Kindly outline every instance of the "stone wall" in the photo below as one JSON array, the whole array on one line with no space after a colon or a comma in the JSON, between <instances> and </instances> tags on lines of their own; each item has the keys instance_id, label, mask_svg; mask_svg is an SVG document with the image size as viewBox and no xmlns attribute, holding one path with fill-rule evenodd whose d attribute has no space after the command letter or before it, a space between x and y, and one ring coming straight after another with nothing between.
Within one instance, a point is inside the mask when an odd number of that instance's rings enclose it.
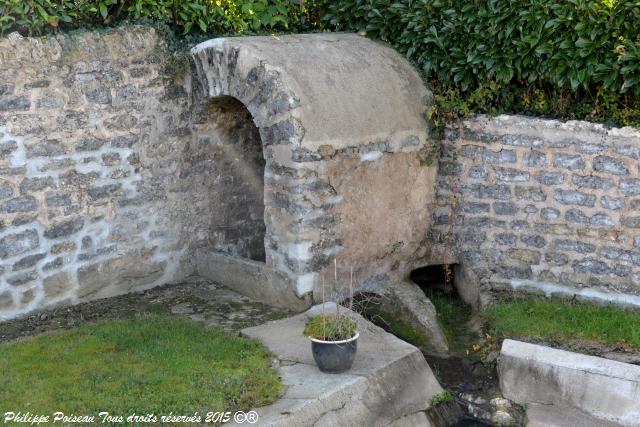
<instances>
[{"instance_id":1,"label":"stone wall","mask_svg":"<svg viewBox=\"0 0 640 427\"><path fill-rule=\"evenodd\" d=\"M493 293L518 289L539 294L564 294L640 305L640 131L631 128L611 129L586 122L563 122L512 116L486 117L480 116L447 130L439 165L436 207L433 212L434 225L431 236L440 250L440 260L451 229L454 238L450 248L450 260L461 263L461 293L473 303L483 303L476 299Z\"/></svg>"},{"instance_id":2,"label":"stone wall","mask_svg":"<svg viewBox=\"0 0 640 427\"><path fill-rule=\"evenodd\" d=\"M200 111L210 111L205 121L220 122L221 111L206 105L192 106L189 62L171 59L163 38L152 29L133 27L107 31L76 33L44 39L22 38L16 33L0 40L0 320L50 305L68 304L142 289L169 282L194 271L194 249L223 241L226 251L240 253L248 246L239 236L220 238L212 231L212 212L220 211L220 199L238 191L227 173L230 166L216 155L226 143L241 146L248 131L233 130L236 140L216 138L216 129L202 128ZM233 217L247 235L261 223L259 204L238 199L235 210L249 213ZM247 127L245 115L239 126ZM243 203L252 209L242 209Z\"/></svg>"}]
</instances>

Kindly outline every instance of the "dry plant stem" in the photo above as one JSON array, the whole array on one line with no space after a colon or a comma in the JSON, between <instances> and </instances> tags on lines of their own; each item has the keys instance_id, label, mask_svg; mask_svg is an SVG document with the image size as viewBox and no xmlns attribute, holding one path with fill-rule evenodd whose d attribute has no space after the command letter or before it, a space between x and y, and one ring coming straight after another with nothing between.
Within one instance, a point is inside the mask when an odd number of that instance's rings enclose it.
<instances>
[{"instance_id":1,"label":"dry plant stem","mask_svg":"<svg viewBox=\"0 0 640 427\"><path fill-rule=\"evenodd\" d=\"M443 258L443 267L445 275L445 292L449 293L452 289L452 272L449 263L449 257L451 249L453 237L453 231L456 217L457 199L457 186L456 177L451 174L451 197L450 210L448 218L449 223L445 243ZM454 162L456 157L455 143L452 155ZM459 125L458 139L460 139L461 126Z\"/></svg>"},{"instance_id":2,"label":"dry plant stem","mask_svg":"<svg viewBox=\"0 0 640 427\"><path fill-rule=\"evenodd\" d=\"M337 277L337 259L334 259L334 285L338 298L336 298L336 318L339 319L339 300L338 302L339 296L339 287Z\"/></svg>"},{"instance_id":3,"label":"dry plant stem","mask_svg":"<svg viewBox=\"0 0 640 427\"><path fill-rule=\"evenodd\" d=\"M322 309L323 329L323 335L325 339L326 337L326 327L325 306L325 288L324 275L321 276L322 296Z\"/></svg>"},{"instance_id":4,"label":"dry plant stem","mask_svg":"<svg viewBox=\"0 0 640 427\"><path fill-rule=\"evenodd\" d=\"M349 301L350 299L349 308L352 312L353 310L353 266L351 266L350 271L350 276L349 295Z\"/></svg>"}]
</instances>

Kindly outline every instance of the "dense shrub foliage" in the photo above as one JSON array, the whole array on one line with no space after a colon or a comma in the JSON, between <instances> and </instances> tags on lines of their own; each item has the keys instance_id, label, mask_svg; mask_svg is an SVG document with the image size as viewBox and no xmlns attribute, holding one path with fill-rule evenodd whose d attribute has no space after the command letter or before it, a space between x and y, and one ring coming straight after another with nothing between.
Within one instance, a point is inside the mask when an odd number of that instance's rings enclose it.
<instances>
[{"instance_id":1,"label":"dense shrub foliage","mask_svg":"<svg viewBox=\"0 0 640 427\"><path fill-rule=\"evenodd\" d=\"M225 34L232 33L254 33L268 31L297 31L310 28L309 20L310 12L305 4L299 0L0 0L0 33L17 30L24 34L37 35L45 33L57 28L76 28L115 24L126 20L134 22L147 21L165 23L182 34L192 33Z\"/></svg>"},{"instance_id":2,"label":"dense shrub foliage","mask_svg":"<svg viewBox=\"0 0 640 427\"><path fill-rule=\"evenodd\" d=\"M474 111L506 111L531 112L553 116L586 118L623 124L640 124L640 0L332 0L326 2L323 19L335 29L365 31L369 36L390 42L421 68L436 90L442 111L461 116Z\"/></svg>"},{"instance_id":3,"label":"dense shrub foliage","mask_svg":"<svg viewBox=\"0 0 640 427\"><path fill-rule=\"evenodd\" d=\"M421 68L436 96L437 106L430 112L435 124L477 112L513 112L553 117L586 119L621 125L640 125L640 0L0 0L0 35L15 30L27 35L41 35L55 30L116 24L124 21L164 23L190 41L221 34L250 34L270 32L305 32L321 30L365 31L370 37L389 42Z\"/></svg>"}]
</instances>

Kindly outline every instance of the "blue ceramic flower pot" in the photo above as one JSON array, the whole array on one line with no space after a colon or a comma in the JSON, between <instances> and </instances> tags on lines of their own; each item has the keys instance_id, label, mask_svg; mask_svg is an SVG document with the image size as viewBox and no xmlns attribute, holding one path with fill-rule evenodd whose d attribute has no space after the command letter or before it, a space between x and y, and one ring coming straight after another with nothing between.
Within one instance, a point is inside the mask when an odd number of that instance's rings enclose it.
<instances>
[{"instance_id":1,"label":"blue ceramic flower pot","mask_svg":"<svg viewBox=\"0 0 640 427\"><path fill-rule=\"evenodd\" d=\"M348 340L336 341L325 341L316 339L309 337L312 342L312 353L315 361L321 371L329 373L339 373L350 369L353 363L357 349L357 340L359 336L358 331L354 336Z\"/></svg>"}]
</instances>

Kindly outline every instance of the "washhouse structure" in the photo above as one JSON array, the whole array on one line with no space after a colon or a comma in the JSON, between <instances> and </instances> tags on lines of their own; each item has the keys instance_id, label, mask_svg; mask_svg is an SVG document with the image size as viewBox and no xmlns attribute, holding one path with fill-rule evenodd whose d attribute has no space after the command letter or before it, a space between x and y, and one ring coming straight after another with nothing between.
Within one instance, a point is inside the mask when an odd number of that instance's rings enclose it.
<instances>
[{"instance_id":1,"label":"washhouse structure","mask_svg":"<svg viewBox=\"0 0 640 427\"><path fill-rule=\"evenodd\" d=\"M425 114L433 99L413 67L391 48L354 34L318 34L285 36L224 38L210 40L193 47L194 108L203 110L193 130L224 148L233 164L229 176L241 191L217 198L211 233L211 246L198 250L197 271L202 275L271 304L288 307L303 306L320 299L324 289L325 297L347 296L348 289L376 291L408 276L412 269L423 264L428 246L425 242L431 219L428 207L433 203L435 175L434 144L429 138Z\"/></svg>"}]
</instances>

